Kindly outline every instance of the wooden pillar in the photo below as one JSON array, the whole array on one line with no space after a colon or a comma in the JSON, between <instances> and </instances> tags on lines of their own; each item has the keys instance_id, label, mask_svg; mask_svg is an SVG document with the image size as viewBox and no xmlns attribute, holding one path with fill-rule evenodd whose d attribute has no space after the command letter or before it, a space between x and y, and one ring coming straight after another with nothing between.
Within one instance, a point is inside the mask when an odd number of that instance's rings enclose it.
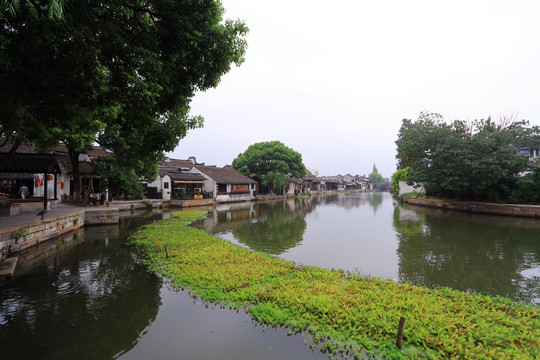
<instances>
[{"instance_id":1,"label":"wooden pillar","mask_svg":"<svg viewBox=\"0 0 540 360\"><path fill-rule=\"evenodd\" d=\"M43 179L44 187L44 197L43 195L44 201L43 210L47 210L47 198L48 186L47 173L45 170L44 175L44 181Z\"/></svg>"},{"instance_id":2,"label":"wooden pillar","mask_svg":"<svg viewBox=\"0 0 540 360\"><path fill-rule=\"evenodd\" d=\"M54 200L58 200L57 193L57 185L58 187L57 180L57 174L55 171L54 178Z\"/></svg>"}]
</instances>

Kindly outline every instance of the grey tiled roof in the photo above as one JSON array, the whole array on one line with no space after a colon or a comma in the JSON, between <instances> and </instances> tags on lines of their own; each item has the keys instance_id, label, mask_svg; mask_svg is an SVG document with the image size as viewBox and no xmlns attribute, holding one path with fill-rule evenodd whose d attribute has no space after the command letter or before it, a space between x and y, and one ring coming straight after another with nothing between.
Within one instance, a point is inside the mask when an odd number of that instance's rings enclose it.
<instances>
[{"instance_id":1,"label":"grey tiled roof","mask_svg":"<svg viewBox=\"0 0 540 360\"><path fill-rule=\"evenodd\" d=\"M254 184L257 182L233 169L229 168L223 168L207 166L195 165L196 170L197 169L218 183L223 184Z\"/></svg>"},{"instance_id":2,"label":"grey tiled roof","mask_svg":"<svg viewBox=\"0 0 540 360\"><path fill-rule=\"evenodd\" d=\"M71 162L69 158L69 155L66 154L56 153L56 158L60 167L61 172L64 174L72 174L73 172L73 168ZM79 170L80 174L91 174L92 172L92 167L90 163L84 162L79 162Z\"/></svg>"},{"instance_id":3,"label":"grey tiled roof","mask_svg":"<svg viewBox=\"0 0 540 360\"><path fill-rule=\"evenodd\" d=\"M197 181L205 181L206 179L201 175L197 173L188 173L173 172L169 173L165 173L174 181L186 182Z\"/></svg>"}]
</instances>

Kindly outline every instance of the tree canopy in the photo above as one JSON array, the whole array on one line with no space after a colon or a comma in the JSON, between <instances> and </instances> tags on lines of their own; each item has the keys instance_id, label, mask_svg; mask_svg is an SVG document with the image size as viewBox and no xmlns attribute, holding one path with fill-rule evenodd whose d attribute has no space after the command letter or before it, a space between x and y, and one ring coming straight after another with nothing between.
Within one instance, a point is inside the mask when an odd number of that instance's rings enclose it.
<instances>
[{"instance_id":1,"label":"tree canopy","mask_svg":"<svg viewBox=\"0 0 540 360\"><path fill-rule=\"evenodd\" d=\"M95 142L113 151L118 157L118 165L133 169L138 176L154 177L157 173L157 163L165 152L173 150L190 129L202 126L202 117L189 115L190 103L195 93L217 86L222 75L229 71L232 63L241 65L247 44L244 38L248 30L243 21L223 20L224 10L219 0L186 1L149 0L96 2L91 0L62 1L56 0L12 1L2 3L16 5L0 14L0 130L4 136L15 138L17 143L28 140L40 148L49 148L61 142L68 146L73 166L78 168L78 154L85 151ZM61 9L63 16L50 16L51 9Z\"/></svg>"},{"instance_id":2,"label":"tree canopy","mask_svg":"<svg viewBox=\"0 0 540 360\"><path fill-rule=\"evenodd\" d=\"M66 0L49 0L48 3L40 3L41 9L48 11L49 17L53 17L60 18L63 16L63 5ZM20 0L0 0L0 17L5 12L13 15L19 10L20 4Z\"/></svg>"},{"instance_id":3,"label":"tree canopy","mask_svg":"<svg viewBox=\"0 0 540 360\"><path fill-rule=\"evenodd\" d=\"M238 155L233 161L232 166L241 173L247 176L253 174L258 178L262 180L263 184L268 185L275 191L281 191L288 182L287 175L290 174L297 178L302 178L307 172L305 165L303 164L301 154L283 144L279 141L272 141L257 143L250 145L246 151Z\"/></svg>"},{"instance_id":4,"label":"tree canopy","mask_svg":"<svg viewBox=\"0 0 540 360\"><path fill-rule=\"evenodd\" d=\"M518 147L532 140L535 129L529 127L527 122L504 119L497 123L488 118L474 121L470 123L457 120L448 124L439 114L423 112L417 121L404 120L398 135L397 148L398 170L409 167L407 181L423 183L428 194L439 196L480 200L484 199L493 200L508 195L516 181L518 174L527 168L527 157L518 155Z\"/></svg>"}]
</instances>

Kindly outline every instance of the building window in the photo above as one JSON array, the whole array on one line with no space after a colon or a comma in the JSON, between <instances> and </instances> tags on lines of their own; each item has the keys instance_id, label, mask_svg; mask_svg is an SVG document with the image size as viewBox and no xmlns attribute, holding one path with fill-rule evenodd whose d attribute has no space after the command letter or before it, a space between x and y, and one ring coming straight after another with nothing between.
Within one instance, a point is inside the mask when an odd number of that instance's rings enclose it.
<instances>
[{"instance_id":1,"label":"building window","mask_svg":"<svg viewBox=\"0 0 540 360\"><path fill-rule=\"evenodd\" d=\"M164 182L164 189L169 189L169 182Z\"/></svg>"},{"instance_id":2,"label":"building window","mask_svg":"<svg viewBox=\"0 0 540 360\"><path fill-rule=\"evenodd\" d=\"M227 191L227 184L218 184L218 192L221 193L226 193Z\"/></svg>"}]
</instances>

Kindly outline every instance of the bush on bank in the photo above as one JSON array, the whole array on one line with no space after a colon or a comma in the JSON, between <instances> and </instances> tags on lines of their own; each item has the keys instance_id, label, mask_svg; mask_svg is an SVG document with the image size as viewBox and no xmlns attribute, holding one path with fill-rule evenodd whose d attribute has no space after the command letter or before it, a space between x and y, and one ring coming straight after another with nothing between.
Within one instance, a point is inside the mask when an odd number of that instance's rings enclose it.
<instances>
[{"instance_id":1,"label":"bush on bank","mask_svg":"<svg viewBox=\"0 0 540 360\"><path fill-rule=\"evenodd\" d=\"M316 342L323 342L323 348L335 355L344 350L352 352L357 359L364 351L388 358L422 358L535 359L540 357L540 312L532 307L513 303L506 299L469 294L447 288L431 289L331 270L302 266L225 242L201 230L186 226L190 222L204 217L206 212L189 210L174 213L172 218L140 229L130 239L143 256L143 263L153 272L171 281L173 286L188 290L195 296L200 296L203 300L237 308L243 308L261 323L289 327L295 332L308 331ZM406 320L402 350L398 349L395 343L398 321L402 315Z\"/></svg>"}]
</instances>

